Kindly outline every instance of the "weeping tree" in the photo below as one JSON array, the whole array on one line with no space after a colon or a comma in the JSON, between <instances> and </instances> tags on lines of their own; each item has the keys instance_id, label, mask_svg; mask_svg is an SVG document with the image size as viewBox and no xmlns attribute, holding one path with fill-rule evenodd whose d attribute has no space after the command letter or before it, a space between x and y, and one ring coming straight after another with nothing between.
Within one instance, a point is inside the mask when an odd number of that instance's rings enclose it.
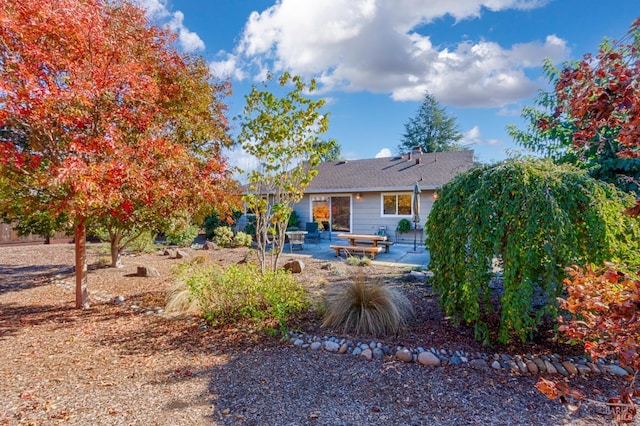
<instances>
[{"instance_id":1,"label":"weeping tree","mask_svg":"<svg viewBox=\"0 0 640 426\"><path fill-rule=\"evenodd\" d=\"M524 340L534 332L545 314L556 312L556 298L560 295L566 267L572 264L600 263L606 260L636 262L639 232L632 219L622 213L625 207L633 203L633 197L610 185L589 177L586 173L568 165L558 166L547 160L510 160L496 165L477 167L459 176L443 187L426 224L426 244L431 254L430 267L434 274L433 284L445 313L458 321L473 325L477 339L490 342L490 334L487 319L493 308L489 284L495 262L502 265L504 290L499 303L500 325L497 338L500 343L507 343L513 336ZM540 306L534 307L534 300L543 300Z\"/></svg>"}]
</instances>

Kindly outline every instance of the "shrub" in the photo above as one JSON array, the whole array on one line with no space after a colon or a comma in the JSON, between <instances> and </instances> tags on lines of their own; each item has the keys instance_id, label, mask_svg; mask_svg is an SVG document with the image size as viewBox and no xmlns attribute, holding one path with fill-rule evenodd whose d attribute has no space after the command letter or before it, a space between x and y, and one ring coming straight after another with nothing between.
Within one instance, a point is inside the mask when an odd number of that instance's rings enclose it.
<instances>
[{"instance_id":1,"label":"shrub","mask_svg":"<svg viewBox=\"0 0 640 426\"><path fill-rule=\"evenodd\" d=\"M404 218L398 222L397 229L398 233L405 233L409 232L412 228L412 224L408 219Z\"/></svg>"},{"instance_id":2,"label":"shrub","mask_svg":"<svg viewBox=\"0 0 640 426\"><path fill-rule=\"evenodd\" d=\"M289 228L298 228L300 224L300 220L298 215L296 211L294 210L293 209L289 218L287 226Z\"/></svg>"},{"instance_id":3,"label":"shrub","mask_svg":"<svg viewBox=\"0 0 640 426\"><path fill-rule=\"evenodd\" d=\"M286 333L286 322L293 313L301 311L308 306L307 295L304 288L285 270L269 271L262 274L257 266L252 263L233 265L223 268L217 265L199 265L185 262L174 269L174 277L178 282L182 282L196 302L202 315L211 323L215 325L235 322L242 319L250 319L272 330L278 328L283 335Z\"/></svg>"},{"instance_id":4,"label":"shrub","mask_svg":"<svg viewBox=\"0 0 640 426\"><path fill-rule=\"evenodd\" d=\"M241 232L237 232L235 236L233 237L232 244L235 247L249 247L251 246L253 241L251 236L245 233L240 231Z\"/></svg>"},{"instance_id":5,"label":"shrub","mask_svg":"<svg viewBox=\"0 0 640 426\"><path fill-rule=\"evenodd\" d=\"M221 226L232 226L236 224L238 220L242 215L242 211L233 209L230 217L220 217L220 213L214 209L209 216L205 218L203 225L207 239L213 239L215 229Z\"/></svg>"},{"instance_id":6,"label":"shrub","mask_svg":"<svg viewBox=\"0 0 640 426\"><path fill-rule=\"evenodd\" d=\"M559 331L575 342L584 343L585 350L595 359L614 356L619 360L621 365L629 366L640 371L640 323L637 319L637 309L639 301L640 278L637 274L625 272L611 264L606 268L598 270L588 267L584 270L578 267L568 268L570 278L564 280L567 291L567 297L561 300L561 309L567 310L571 315L569 319L557 318L560 323Z\"/></svg>"},{"instance_id":7,"label":"shrub","mask_svg":"<svg viewBox=\"0 0 640 426\"><path fill-rule=\"evenodd\" d=\"M352 330L359 334L367 334L379 336L396 333L406 326L408 318L413 315L413 308L409 300L400 291L384 286L378 281L369 284L363 275L359 275L348 284L326 294L326 312L322 323L323 327L342 328L347 332Z\"/></svg>"},{"instance_id":8,"label":"shrub","mask_svg":"<svg viewBox=\"0 0 640 426\"><path fill-rule=\"evenodd\" d=\"M152 252L156 249L155 240L155 233L148 231L144 231L135 239L130 242L127 247L129 251L136 253L148 253Z\"/></svg>"},{"instance_id":9,"label":"shrub","mask_svg":"<svg viewBox=\"0 0 640 426\"><path fill-rule=\"evenodd\" d=\"M496 165L478 167L458 176L442 188L426 223L426 244L430 251L430 269L434 272L433 285L446 314L455 320L473 325L478 339L487 343L491 338L486 320L493 308L489 286L492 264L495 258L504 265L503 278L504 292L500 298L500 325L497 339L504 344L514 337L524 340L531 335L546 314L555 315L557 306L556 298L561 294L566 264L600 263L608 259L627 260L637 256L640 234L632 219L622 214L625 207L634 203L633 197L588 176L584 172L568 166L558 166L548 161L510 160ZM541 309L534 309L533 300L541 294L544 299Z\"/></svg>"},{"instance_id":10,"label":"shrub","mask_svg":"<svg viewBox=\"0 0 640 426\"><path fill-rule=\"evenodd\" d=\"M183 229L176 229L165 233L167 242L171 244L177 245L182 247L190 245L198 235L199 231L199 227L194 225L190 225Z\"/></svg>"},{"instance_id":11,"label":"shrub","mask_svg":"<svg viewBox=\"0 0 640 426\"><path fill-rule=\"evenodd\" d=\"M247 224L245 225L244 232L252 237L252 239L255 237L256 233L256 219L255 215L247 215Z\"/></svg>"},{"instance_id":12,"label":"shrub","mask_svg":"<svg viewBox=\"0 0 640 426\"><path fill-rule=\"evenodd\" d=\"M214 234L212 240L215 244L221 247L231 247L234 236L233 232L231 228L226 226L222 226L218 227L214 230Z\"/></svg>"}]
</instances>

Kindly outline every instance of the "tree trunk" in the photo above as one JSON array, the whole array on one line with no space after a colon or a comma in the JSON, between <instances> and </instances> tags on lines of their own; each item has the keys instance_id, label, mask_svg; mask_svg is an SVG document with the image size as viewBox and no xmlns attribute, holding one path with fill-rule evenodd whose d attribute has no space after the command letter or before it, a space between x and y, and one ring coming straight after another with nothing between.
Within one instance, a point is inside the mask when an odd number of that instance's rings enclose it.
<instances>
[{"instance_id":1,"label":"tree trunk","mask_svg":"<svg viewBox=\"0 0 640 426\"><path fill-rule=\"evenodd\" d=\"M122 266L121 261L121 253L120 244L122 236L122 230L117 230L113 235L110 244L111 263L111 267L119 268Z\"/></svg>"},{"instance_id":2,"label":"tree trunk","mask_svg":"<svg viewBox=\"0 0 640 426\"><path fill-rule=\"evenodd\" d=\"M75 242L75 261L76 283L76 308L81 308L85 309L89 308L87 281L86 247L86 220L83 216L77 219L75 226L74 238Z\"/></svg>"}]
</instances>

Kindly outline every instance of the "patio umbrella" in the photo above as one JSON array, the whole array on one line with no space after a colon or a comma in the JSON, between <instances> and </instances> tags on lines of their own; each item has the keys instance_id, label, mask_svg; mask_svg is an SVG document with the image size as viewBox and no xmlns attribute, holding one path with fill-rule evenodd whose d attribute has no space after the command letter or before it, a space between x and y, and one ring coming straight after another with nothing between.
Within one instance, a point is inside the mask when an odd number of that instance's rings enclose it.
<instances>
[{"instance_id":1,"label":"patio umbrella","mask_svg":"<svg viewBox=\"0 0 640 426\"><path fill-rule=\"evenodd\" d=\"M420 196L421 190L420 190L418 182L416 182L413 192L413 213L414 231L415 229L414 236L414 251L418 250L417 249L417 232L418 224L420 221Z\"/></svg>"}]
</instances>

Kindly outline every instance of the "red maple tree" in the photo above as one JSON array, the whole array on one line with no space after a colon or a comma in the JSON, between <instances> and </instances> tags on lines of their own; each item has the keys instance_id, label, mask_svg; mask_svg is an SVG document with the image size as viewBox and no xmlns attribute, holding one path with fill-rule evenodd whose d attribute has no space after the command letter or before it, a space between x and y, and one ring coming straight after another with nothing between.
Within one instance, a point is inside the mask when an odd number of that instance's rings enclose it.
<instances>
[{"instance_id":1,"label":"red maple tree","mask_svg":"<svg viewBox=\"0 0 640 426\"><path fill-rule=\"evenodd\" d=\"M234 205L234 198L226 195L232 187L230 172L219 150L230 143L224 105L220 99L229 92L228 83L213 83L207 67L201 59L182 54L173 47L174 33L149 25L142 9L126 1L90 0L4 0L0 5L0 125L8 136L0 139L0 175L16 190L47 192L46 208L54 212L64 212L73 220L76 248L76 307L88 306L85 245L87 223L115 218L121 225L154 217L170 217L176 213L199 214L214 205L222 207ZM40 205L23 208L44 208Z\"/></svg>"}]
</instances>

